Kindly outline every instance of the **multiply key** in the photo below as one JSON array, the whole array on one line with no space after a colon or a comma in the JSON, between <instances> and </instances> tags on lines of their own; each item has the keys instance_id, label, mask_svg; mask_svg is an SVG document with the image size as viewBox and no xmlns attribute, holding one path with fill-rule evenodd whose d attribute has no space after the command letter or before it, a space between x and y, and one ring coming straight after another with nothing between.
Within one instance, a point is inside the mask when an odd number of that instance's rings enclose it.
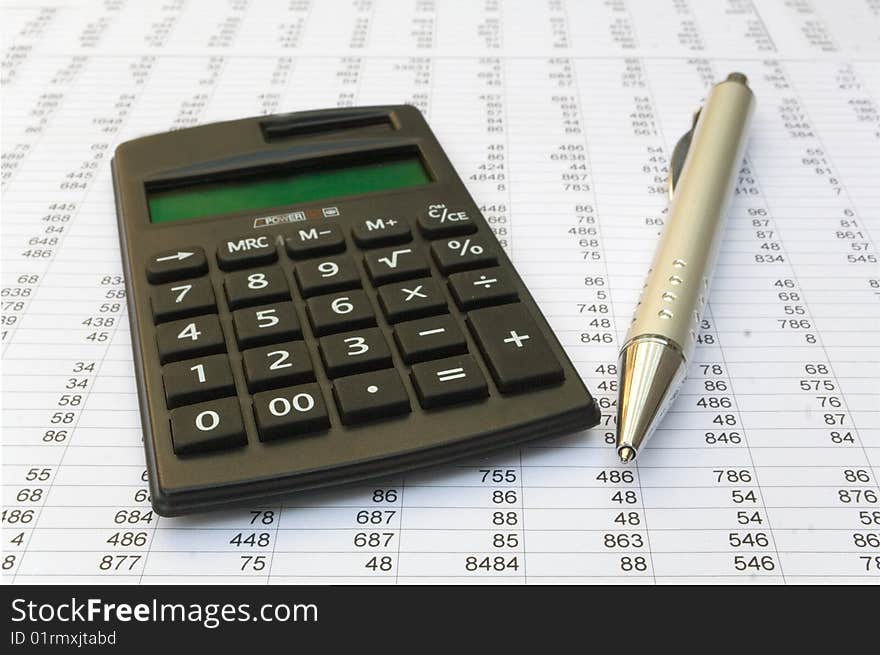
<instances>
[{"instance_id":1,"label":"multiply key","mask_svg":"<svg viewBox=\"0 0 880 655\"><path fill-rule=\"evenodd\" d=\"M437 283L431 278L421 278L380 287L378 295L381 306L389 322L393 323L447 312L447 303L443 291Z\"/></svg>"}]
</instances>

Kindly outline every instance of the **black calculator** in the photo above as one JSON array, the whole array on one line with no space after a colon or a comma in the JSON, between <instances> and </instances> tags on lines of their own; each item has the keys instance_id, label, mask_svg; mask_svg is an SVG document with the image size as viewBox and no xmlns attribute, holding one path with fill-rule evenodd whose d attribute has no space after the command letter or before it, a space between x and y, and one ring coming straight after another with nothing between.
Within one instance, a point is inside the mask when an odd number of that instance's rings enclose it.
<instances>
[{"instance_id":1,"label":"black calculator","mask_svg":"<svg viewBox=\"0 0 880 655\"><path fill-rule=\"evenodd\" d=\"M177 515L426 466L538 437L592 427L600 417L594 401L418 109L401 105L302 112L217 123L135 139L117 147L112 168L152 505L160 515Z\"/></svg>"}]
</instances>

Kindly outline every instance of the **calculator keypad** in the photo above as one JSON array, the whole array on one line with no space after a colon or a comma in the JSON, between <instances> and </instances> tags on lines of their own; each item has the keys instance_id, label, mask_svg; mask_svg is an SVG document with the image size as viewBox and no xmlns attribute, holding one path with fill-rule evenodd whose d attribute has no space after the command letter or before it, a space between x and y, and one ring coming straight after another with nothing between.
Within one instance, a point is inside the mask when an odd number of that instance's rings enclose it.
<instances>
[{"instance_id":1,"label":"calculator keypad","mask_svg":"<svg viewBox=\"0 0 880 655\"><path fill-rule=\"evenodd\" d=\"M231 333L224 338L213 289L199 248L192 266L154 265L167 254L159 254L150 265L164 282L153 287L151 298L174 450L181 455L240 446L248 442L234 381L233 362L226 353L228 337L241 352L240 364L260 441L317 434L331 428L331 414L326 403L331 396L340 420L346 427L409 414L415 405L426 410L482 401L490 395L489 384L447 299L461 312L498 389L503 395L562 381L562 368L521 300L509 273L496 265L494 245L481 236L465 211L438 211L418 217L420 232L430 238L430 256L447 282L433 275L426 252L414 243L410 225L401 219L377 218L354 223L350 237L361 249L365 279L347 248L344 233L333 222L297 227L284 233L288 265L279 260L277 242L268 235L220 242L216 255L230 312ZM396 368L385 330L390 329L396 351L409 368L410 393ZM333 392L325 398L317 373L320 368L329 380ZM317 360L305 340L317 338ZM375 304L390 328L379 327ZM292 289L284 266L289 266L296 285ZM302 309L309 320L306 330L299 320Z\"/></svg>"}]
</instances>

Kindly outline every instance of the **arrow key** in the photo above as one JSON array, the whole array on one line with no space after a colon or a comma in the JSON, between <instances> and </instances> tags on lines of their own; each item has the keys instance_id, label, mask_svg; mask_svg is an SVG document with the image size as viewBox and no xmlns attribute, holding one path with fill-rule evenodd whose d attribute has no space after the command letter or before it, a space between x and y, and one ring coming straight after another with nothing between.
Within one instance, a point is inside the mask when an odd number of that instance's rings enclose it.
<instances>
[{"instance_id":1,"label":"arrow key","mask_svg":"<svg viewBox=\"0 0 880 655\"><path fill-rule=\"evenodd\" d=\"M199 276L207 272L207 260L203 249L199 247L187 247L175 250L163 251L150 258L147 267L147 277L150 283L157 284L195 277Z\"/></svg>"}]
</instances>

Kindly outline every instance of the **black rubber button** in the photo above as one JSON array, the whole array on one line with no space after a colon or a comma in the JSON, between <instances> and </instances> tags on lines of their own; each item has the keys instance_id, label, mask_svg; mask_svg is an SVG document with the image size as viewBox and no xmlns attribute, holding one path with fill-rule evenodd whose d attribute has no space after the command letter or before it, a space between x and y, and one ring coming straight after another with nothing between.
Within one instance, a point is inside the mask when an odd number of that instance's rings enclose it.
<instances>
[{"instance_id":1,"label":"black rubber button","mask_svg":"<svg viewBox=\"0 0 880 655\"><path fill-rule=\"evenodd\" d=\"M276 301L289 299L290 297L287 281L282 270L278 265L266 268L236 272L226 276L225 285L227 299L229 306L233 309L253 305L263 304Z\"/></svg>"},{"instance_id":2,"label":"black rubber button","mask_svg":"<svg viewBox=\"0 0 880 655\"><path fill-rule=\"evenodd\" d=\"M236 338L241 349L297 339L302 336L302 331L293 302L288 301L274 304L236 310L232 315Z\"/></svg>"},{"instance_id":3,"label":"black rubber button","mask_svg":"<svg viewBox=\"0 0 880 655\"><path fill-rule=\"evenodd\" d=\"M560 382L564 379L563 369L528 310L522 304L518 303L482 309L470 312L467 319L471 330L488 364L493 377L499 389L503 392L525 390Z\"/></svg>"},{"instance_id":4,"label":"black rubber button","mask_svg":"<svg viewBox=\"0 0 880 655\"><path fill-rule=\"evenodd\" d=\"M481 399L488 396L488 388L485 378L473 357L469 355L460 356L417 364L412 367L411 376L418 395L421 406L426 409Z\"/></svg>"},{"instance_id":5,"label":"black rubber button","mask_svg":"<svg viewBox=\"0 0 880 655\"><path fill-rule=\"evenodd\" d=\"M376 320L372 306L365 292L359 289L311 298L307 300L307 309L314 333L318 336L376 325Z\"/></svg>"},{"instance_id":6,"label":"black rubber button","mask_svg":"<svg viewBox=\"0 0 880 655\"><path fill-rule=\"evenodd\" d=\"M256 236L250 235L223 241L218 245L217 258L220 268L227 271L274 263L277 259L277 251L274 243L269 235L265 234Z\"/></svg>"},{"instance_id":7,"label":"black rubber button","mask_svg":"<svg viewBox=\"0 0 880 655\"><path fill-rule=\"evenodd\" d=\"M162 377L164 385L167 407L172 408L235 394L235 385L227 354L220 354L197 359L192 359L165 365L162 370Z\"/></svg>"},{"instance_id":8,"label":"black rubber button","mask_svg":"<svg viewBox=\"0 0 880 655\"><path fill-rule=\"evenodd\" d=\"M151 292L151 306L155 323L160 323L172 320L209 313L214 313L216 309L216 302L213 289L209 278L196 278L167 284L154 287Z\"/></svg>"},{"instance_id":9,"label":"black rubber button","mask_svg":"<svg viewBox=\"0 0 880 655\"><path fill-rule=\"evenodd\" d=\"M324 222L317 222L317 224L308 224L294 229L291 235L285 239L285 244L288 255L295 259L304 259L315 256L339 253L345 250L345 240L343 234L337 224Z\"/></svg>"},{"instance_id":10,"label":"black rubber button","mask_svg":"<svg viewBox=\"0 0 880 655\"><path fill-rule=\"evenodd\" d=\"M334 383L334 393L342 422L348 425L410 413L411 409L409 398L396 370L387 369L338 379Z\"/></svg>"},{"instance_id":11,"label":"black rubber button","mask_svg":"<svg viewBox=\"0 0 880 655\"><path fill-rule=\"evenodd\" d=\"M320 339L320 349L322 358L329 377L334 378L382 368L390 368L392 364L391 354L381 330L377 328L368 328L363 330L324 337Z\"/></svg>"},{"instance_id":12,"label":"black rubber button","mask_svg":"<svg viewBox=\"0 0 880 655\"><path fill-rule=\"evenodd\" d=\"M311 259L297 264L295 270L296 279L303 297L309 297L347 289L361 287L361 278L355 265L349 257L343 255Z\"/></svg>"},{"instance_id":13,"label":"black rubber button","mask_svg":"<svg viewBox=\"0 0 880 655\"><path fill-rule=\"evenodd\" d=\"M152 256L147 265L147 278L150 283L157 284L200 276L207 272L207 260L203 249L199 247L187 247L174 250L164 251Z\"/></svg>"},{"instance_id":14,"label":"black rubber button","mask_svg":"<svg viewBox=\"0 0 880 655\"><path fill-rule=\"evenodd\" d=\"M238 399L231 397L183 407L171 410L170 419L173 447L176 454L182 455L236 447L245 445L247 441Z\"/></svg>"},{"instance_id":15,"label":"black rubber button","mask_svg":"<svg viewBox=\"0 0 880 655\"><path fill-rule=\"evenodd\" d=\"M156 329L157 346L161 363L165 363L223 352L225 351L225 341L217 315L207 315L160 324Z\"/></svg>"},{"instance_id":16,"label":"black rubber button","mask_svg":"<svg viewBox=\"0 0 880 655\"><path fill-rule=\"evenodd\" d=\"M385 285L379 289L378 294L381 307L389 322L393 323L447 312L447 306L446 297L441 287L431 278L421 278L412 280Z\"/></svg>"},{"instance_id":17,"label":"black rubber button","mask_svg":"<svg viewBox=\"0 0 880 655\"><path fill-rule=\"evenodd\" d=\"M366 219L355 224L352 231L355 242L362 248L371 248L409 242L413 239L409 225L404 221L398 218L391 217L389 218L378 218Z\"/></svg>"},{"instance_id":18,"label":"black rubber button","mask_svg":"<svg viewBox=\"0 0 880 655\"><path fill-rule=\"evenodd\" d=\"M315 377L312 363L306 344L300 340L245 350L242 354L242 363L249 391L255 392L273 388L313 381Z\"/></svg>"},{"instance_id":19,"label":"black rubber button","mask_svg":"<svg viewBox=\"0 0 880 655\"><path fill-rule=\"evenodd\" d=\"M399 324L395 326L395 339L404 361L409 364L430 359L434 359L467 352L467 343L464 335L455 320L450 315L442 315Z\"/></svg>"},{"instance_id":20,"label":"black rubber button","mask_svg":"<svg viewBox=\"0 0 880 655\"><path fill-rule=\"evenodd\" d=\"M491 268L453 274L449 276L449 286L458 307L464 311L469 311L476 308L518 301L517 291L507 274L499 267Z\"/></svg>"},{"instance_id":21,"label":"black rubber button","mask_svg":"<svg viewBox=\"0 0 880 655\"><path fill-rule=\"evenodd\" d=\"M320 387L316 383L300 386L278 389L255 394L253 398L253 409L260 440L263 441L296 437L328 429L330 425L329 418Z\"/></svg>"}]
</instances>

